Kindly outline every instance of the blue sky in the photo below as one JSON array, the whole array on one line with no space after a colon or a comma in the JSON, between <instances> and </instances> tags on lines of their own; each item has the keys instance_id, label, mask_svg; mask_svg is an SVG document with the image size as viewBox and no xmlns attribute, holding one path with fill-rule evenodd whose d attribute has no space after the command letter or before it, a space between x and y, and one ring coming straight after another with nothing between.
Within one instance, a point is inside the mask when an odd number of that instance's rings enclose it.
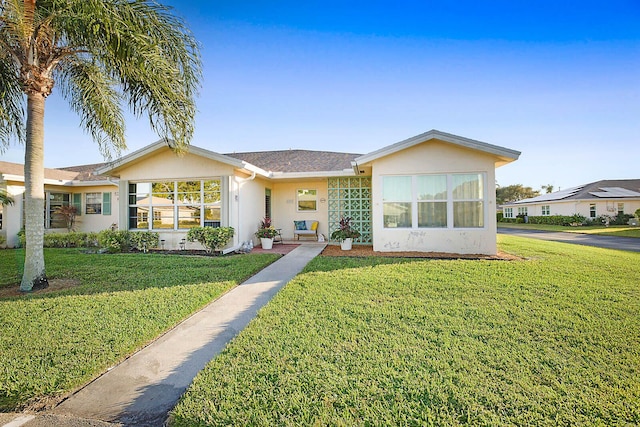
<instances>
[{"instance_id":1,"label":"blue sky","mask_svg":"<svg viewBox=\"0 0 640 427\"><path fill-rule=\"evenodd\" d=\"M603 179L640 178L640 1L625 1L409 1L272 1L172 1L167 2L185 19L202 45L204 80L198 104L194 145L219 152L250 151L294 148L365 153L432 129L436 129L522 151L521 159L497 170L498 185L523 184L537 189L549 183L560 189ZM55 167L103 161L96 144L78 127L78 120L55 92L47 101L45 140L45 165ZM129 152L158 140L144 121L128 120L127 137ZM14 146L2 155L2 160L22 162L24 154L21 146Z\"/></svg>"}]
</instances>

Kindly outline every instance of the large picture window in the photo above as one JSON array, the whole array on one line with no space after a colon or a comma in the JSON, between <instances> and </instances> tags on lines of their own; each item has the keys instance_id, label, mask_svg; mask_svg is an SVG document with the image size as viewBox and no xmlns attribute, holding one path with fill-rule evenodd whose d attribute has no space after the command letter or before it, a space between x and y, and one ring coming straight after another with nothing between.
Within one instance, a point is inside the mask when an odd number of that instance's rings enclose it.
<instances>
[{"instance_id":1,"label":"large picture window","mask_svg":"<svg viewBox=\"0 0 640 427\"><path fill-rule=\"evenodd\" d=\"M66 218L61 214L55 212L60 207L70 205L71 195L68 193L48 193L47 202L45 206L45 224L46 228L66 228Z\"/></svg>"},{"instance_id":2,"label":"large picture window","mask_svg":"<svg viewBox=\"0 0 640 427\"><path fill-rule=\"evenodd\" d=\"M168 181L133 183L129 184L129 229L151 229L158 230L163 229L178 230L200 226L221 227L221 182L218 178L210 180L182 181Z\"/></svg>"},{"instance_id":3,"label":"large picture window","mask_svg":"<svg viewBox=\"0 0 640 427\"><path fill-rule=\"evenodd\" d=\"M382 176L383 216L383 228L480 228L484 227L486 196L484 174L480 173L470 174L442 174L424 175Z\"/></svg>"}]
</instances>

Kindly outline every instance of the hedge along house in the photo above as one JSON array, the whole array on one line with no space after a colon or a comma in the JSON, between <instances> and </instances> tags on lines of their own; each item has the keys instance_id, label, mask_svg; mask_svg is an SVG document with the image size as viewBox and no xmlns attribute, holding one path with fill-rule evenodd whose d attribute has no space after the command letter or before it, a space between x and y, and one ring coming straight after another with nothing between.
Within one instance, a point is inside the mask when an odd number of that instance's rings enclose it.
<instances>
[{"instance_id":1,"label":"hedge along house","mask_svg":"<svg viewBox=\"0 0 640 427\"><path fill-rule=\"evenodd\" d=\"M621 214L634 215L635 211L640 208L640 179L625 179L621 180L602 180L542 195L536 197L508 203L503 206L504 218L515 218L519 215L532 217L539 216L570 216L577 214L593 220L603 216L614 217Z\"/></svg>"},{"instance_id":2,"label":"hedge along house","mask_svg":"<svg viewBox=\"0 0 640 427\"><path fill-rule=\"evenodd\" d=\"M96 169L99 179L117 183L117 196L112 198L112 212L117 213L115 221L120 229L158 231L167 249L180 247L189 228L196 226L232 226L236 232L226 251L233 251L244 241L252 239L261 219L267 215L286 241L294 238L294 220L319 220L318 233L328 236L337 228L341 216L351 216L353 225L363 234L356 243L372 244L375 251L409 251L496 254L495 191L495 168L518 159L520 152L434 130L364 155L321 151L293 150L222 154L192 146L184 156L175 155L166 141L157 142ZM84 231L99 231L83 224Z\"/></svg>"},{"instance_id":3,"label":"hedge along house","mask_svg":"<svg viewBox=\"0 0 640 427\"><path fill-rule=\"evenodd\" d=\"M100 165L87 165L73 168L55 169L46 168L44 185L45 195L45 208L43 213L45 232L59 232L66 231L66 222L63 216L55 212L57 208L64 205L72 205L76 207L77 215L74 228L79 230L96 231L108 228L117 222L118 186L116 182L107 177L96 176L92 172ZM24 226L24 166L20 164L0 161L0 189L5 190L14 200L13 204L5 206L0 206L0 233L6 240L7 246L13 247L18 244L18 233Z\"/></svg>"}]
</instances>

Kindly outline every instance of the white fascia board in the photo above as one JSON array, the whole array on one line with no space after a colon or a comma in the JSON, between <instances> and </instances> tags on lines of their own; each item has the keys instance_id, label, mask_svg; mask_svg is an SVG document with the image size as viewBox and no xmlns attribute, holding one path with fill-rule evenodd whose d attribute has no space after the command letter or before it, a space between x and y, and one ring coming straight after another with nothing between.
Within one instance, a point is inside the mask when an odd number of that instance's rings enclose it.
<instances>
[{"instance_id":1,"label":"white fascia board","mask_svg":"<svg viewBox=\"0 0 640 427\"><path fill-rule=\"evenodd\" d=\"M24 176L22 175L4 174L0 175L2 176L4 181L13 181L24 182Z\"/></svg>"},{"instance_id":2,"label":"white fascia board","mask_svg":"<svg viewBox=\"0 0 640 427\"><path fill-rule=\"evenodd\" d=\"M269 171L267 171L254 165L244 161L241 161L242 165L241 169L243 169L251 173L254 173L260 175L264 177L269 178L273 175L273 173Z\"/></svg>"},{"instance_id":3,"label":"white fascia board","mask_svg":"<svg viewBox=\"0 0 640 427\"><path fill-rule=\"evenodd\" d=\"M108 163L104 166L95 170L95 175L101 175L105 174L122 166L128 163L143 157L152 153L161 147L168 146L165 138L158 141L113 161Z\"/></svg>"},{"instance_id":4,"label":"white fascia board","mask_svg":"<svg viewBox=\"0 0 640 427\"><path fill-rule=\"evenodd\" d=\"M521 152L475 140L435 130L431 130L424 133L385 147L359 157L354 160L355 164L362 165L372 161L406 149L418 144L434 139L440 140L446 142L463 147L485 152L508 159L517 160Z\"/></svg>"},{"instance_id":5,"label":"white fascia board","mask_svg":"<svg viewBox=\"0 0 640 427\"><path fill-rule=\"evenodd\" d=\"M311 179L315 178L336 177L346 177L357 176L352 169L345 169L341 171L330 171L308 172L272 172L271 178L275 180L294 179L308 178Z\"/></svg>"},{"instance_id":6,"label":"white fascia board","mask_svg":"<svg viewBox=\"0 0 640 427\"><path fill-rule=\"evenodd\" d=\"M104 186L111 185L118 186L119 184L119 179L114 179L112 180L107 180L85 181L78 181L80 180L71 181L69 185L75 187L83 187L100 186Z\"/></svg>"}]
</instances>

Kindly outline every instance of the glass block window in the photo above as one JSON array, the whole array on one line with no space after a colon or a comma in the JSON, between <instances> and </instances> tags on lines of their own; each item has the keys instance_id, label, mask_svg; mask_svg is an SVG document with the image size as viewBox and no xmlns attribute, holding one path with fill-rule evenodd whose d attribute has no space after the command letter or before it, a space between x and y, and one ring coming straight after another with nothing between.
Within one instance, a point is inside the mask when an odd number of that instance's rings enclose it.
<instances>
[{"instance_id":1,"label":"glass block window","mask_svg":"<svg viewBox=\"0 0 640 427\"><path fill-rule=\"evenodd\" d=\"M347 178L330 178L328 181L328 203L329 225L329 235L339 227L339 221L342 216L348 216L352 218L351 224L356 229L360 231L361 237L356 241L359 243L372 243L371 216L371 177L349 177Z\"/></svg>"}]
</instances>

